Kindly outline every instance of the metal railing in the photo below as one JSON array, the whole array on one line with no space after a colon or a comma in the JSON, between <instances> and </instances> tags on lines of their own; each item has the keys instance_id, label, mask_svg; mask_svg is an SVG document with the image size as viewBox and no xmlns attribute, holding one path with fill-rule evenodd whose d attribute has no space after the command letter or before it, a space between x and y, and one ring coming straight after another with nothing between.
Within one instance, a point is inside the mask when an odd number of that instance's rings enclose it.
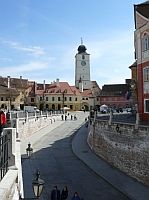
<instances>
[{"instance_id":1,"label":"metal railing","mask_svg":"<svg viewBox=\"0 0 149 200\"><path fill-rule=\"evenodd\" d=\"M3 133L2 131L2 135L0 137L0 179L1 181L3 177L4 177L8 170L8 158L9 160L8 151L8 145L9 141L8 137L8 133Z\"/></svg>"}]
</instances>

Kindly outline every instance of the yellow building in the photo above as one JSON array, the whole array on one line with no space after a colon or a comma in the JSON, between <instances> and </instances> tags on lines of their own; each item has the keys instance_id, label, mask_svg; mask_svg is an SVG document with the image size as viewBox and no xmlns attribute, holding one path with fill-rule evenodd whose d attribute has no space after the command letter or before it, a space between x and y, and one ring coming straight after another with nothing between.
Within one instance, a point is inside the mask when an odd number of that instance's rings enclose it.
<instances>
[{"instance_id":1,"label":"yellow building","mask_svg":"<svg viewBox=\"0 0 149 200\"><path fill-rule=\"evenodd\" d=\"M46 83L41 84L37 84L36 87L35 91L36 97L36 104L39 109L44 110L44 109L49 110L59 110L63 108L63 107L67 107L71 109L69 110L81 110L81 94L78 89L74 86L71 86L67 83L69 82L59 82L59 79L57 79L57 80L50 84L44 84Z\"/></svg>"},{"instance_id":2,"label":"yellow building","mask_svg":"<svg viewBox=\"0 0 149 200\"><path fill-rule=\"evenodd\" d=\"M15 109L23 109L24 105L26 102L27 97L29 88L30 88L29 84L27 79L22 79L21 75L20 78L12 78L9 76L7 77L0 77L0 107L2 107L8 110Z\"/></svg>"}]
</instances>

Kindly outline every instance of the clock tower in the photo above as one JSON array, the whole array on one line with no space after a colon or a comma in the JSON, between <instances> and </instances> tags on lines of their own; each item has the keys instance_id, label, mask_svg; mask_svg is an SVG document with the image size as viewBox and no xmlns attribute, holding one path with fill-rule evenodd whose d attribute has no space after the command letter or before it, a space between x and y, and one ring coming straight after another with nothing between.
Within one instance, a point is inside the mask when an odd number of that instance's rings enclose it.
<instances>
[{"instance_id":1,"label":"clock tower","mask_svg":"<svg viewBox=\"0 0 149 200\"><path fill-rule=\"evenodd\" d=\"M78 48L78 52L75 56L75 84L76 88L79 88L80 90L80 84L82 84L81 89L81 91L85 89L89 89L91 88L90 73L90 54L89 54L85 51L87 50L85 46L82 43Z\"/></svg>"}]
</instances>

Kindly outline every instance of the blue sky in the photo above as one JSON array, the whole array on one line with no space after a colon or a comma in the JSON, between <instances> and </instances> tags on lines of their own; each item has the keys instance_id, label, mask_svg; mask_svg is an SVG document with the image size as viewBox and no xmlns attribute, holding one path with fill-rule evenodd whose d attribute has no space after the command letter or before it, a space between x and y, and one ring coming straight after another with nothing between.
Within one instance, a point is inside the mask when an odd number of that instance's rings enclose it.
<instances>
[{"instance_id":1,"label":"blue sky","mask_svg":"<svg viewBox=\"0 0 149 200\"><path fill-rule=\"evenodd\" d=\"M129 67L134 61L134 42L133 38L134 34L134 4L142 3L144 1L126 0L122 2L118 0L107 1L93 0L39 0L0 0L1 5L0 10L0 66L1 76L21 77L41 83L46 79L46 83L50 83L58 78L62 81L67 81L70 85L74 85L75 69L75 54L77 53L77 49L81 42L81 36L83 39L83 44L87 47L87 51L90 55L91 65L91 80L96 80L101 88L104 84L110 84L125 83L125 79L130 78L131 74Z\"/></svg>"}]
</instances>

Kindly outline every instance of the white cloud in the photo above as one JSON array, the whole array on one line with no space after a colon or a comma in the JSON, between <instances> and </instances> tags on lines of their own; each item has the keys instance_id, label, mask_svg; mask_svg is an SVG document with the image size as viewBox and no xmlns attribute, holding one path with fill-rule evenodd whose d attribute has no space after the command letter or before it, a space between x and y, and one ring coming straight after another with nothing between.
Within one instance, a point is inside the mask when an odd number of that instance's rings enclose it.
<instances>
[{"instance_id":1,"label":"white cloud","mask_svg":"<svg viewBox=\"0 0 149 200\"><path fill-rule=\"evenodd\" d=\"M39 46L25 46L18 42L6 40L3 40L3 43L7 44L8 46L14 49L25 52L29 54L37 56L42 55L46 54L45 53L45 50Z\"/></svg>"},{"instance_id":2,"label":"white cloud","mask_svg":"<svg viewBox=\"0 0 149 200\"><path fill-rule=\"evenodd\" d=\"M11 75L11 76L15 75L19 75L24 73L28 73L35 72L40 70L44 70L48 68L49 63L45 62L31 62L29 63L20 65L7 67L0 67L1 71L1 75L4 76L6 76Z\"/></svg>"}]
</instances>

